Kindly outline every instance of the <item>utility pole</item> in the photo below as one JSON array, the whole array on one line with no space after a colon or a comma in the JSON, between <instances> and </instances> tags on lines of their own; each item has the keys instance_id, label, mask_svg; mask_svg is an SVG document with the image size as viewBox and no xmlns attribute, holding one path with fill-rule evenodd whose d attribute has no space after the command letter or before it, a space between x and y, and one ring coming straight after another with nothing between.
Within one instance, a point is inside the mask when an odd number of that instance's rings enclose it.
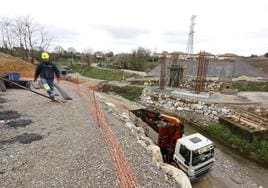
<instances>
[{"instance_id":1,"label":"utility pole","mask_svg":"<svg viewBox=\"0 0 268 188\"><path fill-rule=\"evenodd\" d=\"M186 51L187 55L186 54L186 59L190 57L192 57L193 51L194 38L194 34L195 18L198 16L196 15L192 15L191 20L190 29L188 39Z\"/></svg>"}]
</instances>

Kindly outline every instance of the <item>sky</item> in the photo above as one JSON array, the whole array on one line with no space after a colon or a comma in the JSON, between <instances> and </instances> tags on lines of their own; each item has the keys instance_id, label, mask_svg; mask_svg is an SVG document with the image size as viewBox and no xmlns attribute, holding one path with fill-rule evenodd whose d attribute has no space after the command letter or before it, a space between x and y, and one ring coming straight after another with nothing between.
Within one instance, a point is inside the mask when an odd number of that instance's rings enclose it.
<instances>
[{"instance_id":1,"label":"sky","mask_svg":"<svg viewBox=\"0 0 268 188\"><path fill-rule=\"evenodd\" d=\"M12 17L30 15L34 20L45 28L50 34L54 38L52 46L60 45L65 49L73 47L78 51L82 51L86 49L92 49L95 51L112 51L116 53L125 52L129 52L140 47L149 48L152 52L173 51L186 51L188 38L190 27L190 19L192 15L197 15L195 27L193 51L196 53L200 51L206 51L214 54L231 53L248 56L252 54L262 55L268 51L268 0L154 0L47 0L43 1L37 0L2 0L0 7L0 17Z\"/></svg>"}]
</instances>

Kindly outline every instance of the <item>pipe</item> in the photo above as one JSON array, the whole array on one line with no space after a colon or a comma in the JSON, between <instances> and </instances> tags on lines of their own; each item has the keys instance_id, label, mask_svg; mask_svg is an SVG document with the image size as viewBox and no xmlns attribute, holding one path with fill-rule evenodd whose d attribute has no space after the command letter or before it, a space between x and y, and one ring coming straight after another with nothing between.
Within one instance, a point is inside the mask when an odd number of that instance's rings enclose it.
<instances>
[{"instance_id":1,"label":"pipe","mask_svg":"<svg viewBox=\"0 0 268 188\"><path fill-rule=\"evenodd\" d=\"M14 82L8 79L1 77L0 78L0 79L6 81L15 85L21 88L32 92L43 97L47 98L51 100L55 101L57 100L54 100L47 96L41 93L35 91L31 89L16 83L17 82Z\"/></svg>"}]
</instances>

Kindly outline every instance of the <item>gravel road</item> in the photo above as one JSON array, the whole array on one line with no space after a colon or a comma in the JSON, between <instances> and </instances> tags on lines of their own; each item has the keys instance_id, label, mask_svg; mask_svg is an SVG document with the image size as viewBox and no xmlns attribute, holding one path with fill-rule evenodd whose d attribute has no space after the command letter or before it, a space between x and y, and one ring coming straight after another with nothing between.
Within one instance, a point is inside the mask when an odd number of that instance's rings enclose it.
<instances>
[{"instance_id":1,"label":"gravel road","mask_svg":"<svg viewBox=\"0 0 268 188\"><path fill-rule=\"evenodd\" d=\"M12 116L2 118L0 126L0 183L1 187L119 187L115 166L111 160L106 144L103 140L103 136L98 127L94 123L83 98L75 92L71 84L63 82L60 84L70 94L73 100L66 103L55 103L24 90L10 90L5 94L1 94L0 107L0 114L10 110L19 112L16 121L27 120L33 122L14 128L2 122ZM174 180L166 177L162 171L157 169L151 161L151 155L136 143L135 136L127 129L123 127L124 123L111 113L104 105L104 112L106 112L108 121L114 133L117 137L124 151L128 161L132 167L137 178L140 187L176 187Z\"/></svg>"}]
</instances>

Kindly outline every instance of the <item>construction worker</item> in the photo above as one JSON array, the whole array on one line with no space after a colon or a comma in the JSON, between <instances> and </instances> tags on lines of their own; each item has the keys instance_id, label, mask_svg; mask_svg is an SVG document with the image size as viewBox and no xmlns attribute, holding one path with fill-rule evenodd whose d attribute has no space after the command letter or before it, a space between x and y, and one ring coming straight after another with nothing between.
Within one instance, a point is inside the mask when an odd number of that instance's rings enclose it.
<instances>
[{"instance_id":1,"label":"construction worker","mask_svg":"<svg viewBox=\"0 0 268 188\"><path fill-rule=\"evenodd\" d=\"M57 80L59 83L60 74L59 70L56 65L49 60L49 55L46 51L41 54L41 58L42 60L36 68L35 72L34 81L35 83L37 79L40 75L41 82L44 88L47 92L49 96L53 99L54 99L57 94L58 96L58 94L54 92L54 75L56 75Z\"/></svg>"}]
</instances>

